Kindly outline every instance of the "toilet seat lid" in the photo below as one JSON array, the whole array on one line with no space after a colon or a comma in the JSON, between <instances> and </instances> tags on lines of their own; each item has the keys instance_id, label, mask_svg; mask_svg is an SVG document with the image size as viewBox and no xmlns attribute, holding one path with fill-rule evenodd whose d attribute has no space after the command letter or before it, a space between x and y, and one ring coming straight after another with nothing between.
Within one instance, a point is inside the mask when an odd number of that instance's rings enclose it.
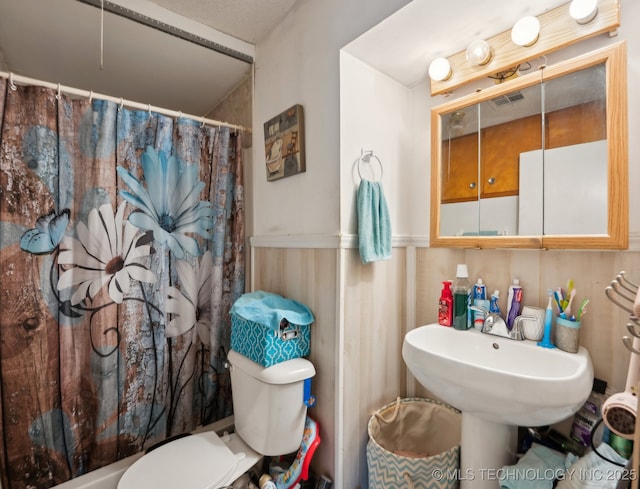
<instances>
[{"instance_id":1,"label":"toilet seat lid","mask_svg":"<svg viewBox=\"0 0 640 489\"><path fill-rule=\"evenodd\" d=\"M181 438L161 446L144 455L128 468L124 473L118 484L118 489L173 489L177 488L190 489L212 489L225 482L235 469L237 462L237 458L220 438L213 432L209 431Z\"/></svg>"}]
</instances>

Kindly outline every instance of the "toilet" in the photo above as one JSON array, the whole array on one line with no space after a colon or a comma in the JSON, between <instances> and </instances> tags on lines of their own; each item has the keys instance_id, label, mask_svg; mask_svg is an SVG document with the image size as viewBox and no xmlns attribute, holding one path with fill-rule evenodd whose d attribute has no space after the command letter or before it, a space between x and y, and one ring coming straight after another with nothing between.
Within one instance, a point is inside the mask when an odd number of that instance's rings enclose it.
<instances>
[{"instance_id":1,"label":"toilet","mask_svg":"<svg viewBox=\"0 0 640 489\"><path fill-rule=\"evenodd\" d=\"M231 349L228 356L233 394L234 419L235 433L218 436L214 431L207 431L180 438L164 444L142 456L127 469L117 485L117 489L176 489L216 489L231 484L257 463L262 456L273 456L291 453L299 448L303 435L307 409L309 379L315 375L314 364L303 358L295 358L265 368Z\"/></svg>"}]
</instances>

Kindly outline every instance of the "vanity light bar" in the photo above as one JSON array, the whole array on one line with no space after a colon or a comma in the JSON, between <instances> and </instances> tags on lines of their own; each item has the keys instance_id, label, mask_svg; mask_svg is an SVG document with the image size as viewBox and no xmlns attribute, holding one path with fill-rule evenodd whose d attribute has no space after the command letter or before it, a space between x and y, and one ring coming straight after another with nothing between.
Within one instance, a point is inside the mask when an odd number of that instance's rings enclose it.
<instances>
[{"instance_id":1,"label":"vanity light bar","mask_svg":"<svg viewBox=\"0 0 640 489\"><path fill-rule=\"evenodd\" d=\"M541 14L537 17L540 23L540 30L539 37L535 43L530 46L520 46L513 43L511 36L511 29L505 31L486 40L491 47L493 52L491 59L484 65L473 65L466 60L466 51L461 51L447 58L451 67L451 74L446 80L430 80L430 88L432 96L449 92L462 85L477 79L492 75L531 59L568 46L585 39L607 32L614 32L620 25L620 0L597 0L597 16L587 23L579 24L569 13L571 1Z\"/></svg>"}]
</instances>

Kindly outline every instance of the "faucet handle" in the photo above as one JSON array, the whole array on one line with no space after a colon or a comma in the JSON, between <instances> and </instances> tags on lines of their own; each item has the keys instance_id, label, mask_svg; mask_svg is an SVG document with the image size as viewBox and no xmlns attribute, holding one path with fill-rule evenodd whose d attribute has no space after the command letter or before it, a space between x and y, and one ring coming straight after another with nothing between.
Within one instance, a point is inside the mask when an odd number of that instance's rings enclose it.
<instances>
[{"instance_id":1,"label":"faucet handle","mask_svg":"<svg viewBox=\"0 0 640 489\"><path fill-rule=\"evenodd\" d=\"M470 309L472 310L483 314L483 321L489 314L489 312L487 310L480 308L479 307L470 305L469 308Z\"/></svg>"},{"instance_id":2,"label":"faucet handle","mask_svg":"<svg viewBox=\"0 0 640 489\"><path fill-rule=\"evenodd\" d=\"M510 335L511 334L512 339L520 340L524 340L525 338L524 332L523 321L528 320L537 320L537 318L533 316L517 316L515 319Z\"/></svg>"},{"instance_id":3,"label":"faucet handle","mask_svg":"<svg viewBox=\"0 0 640 489\"><path fill-rule=\"evenodd\" d=\"M481 332L484 333L488 332L487 329L487 319L490 313L486 310L478 307L470 305L469 308L470 310L481 313L482 315L482 323Z\"/></svg>"}]
</instances>

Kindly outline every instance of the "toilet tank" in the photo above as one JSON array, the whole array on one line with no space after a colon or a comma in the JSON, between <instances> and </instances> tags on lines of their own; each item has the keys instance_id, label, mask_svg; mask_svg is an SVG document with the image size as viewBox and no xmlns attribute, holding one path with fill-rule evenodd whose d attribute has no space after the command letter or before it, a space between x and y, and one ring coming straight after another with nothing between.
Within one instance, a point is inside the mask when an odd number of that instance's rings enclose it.
<instances>
[{"instance_id":1,"label":"toilet tank","mask_svg":"<svg viewBox=\"0 0 640 489\"><path fill-rule=\"evenodd\" d=\"M298 450L302 440L307 408L304 402L304 380L315 376L314 365L306 359L298 358L282 362L270 367L264 367L231 349L227 355L230 364L234 414L235 431L249 446L262 455L273 456L287 454Z\"/></svg>"}]
</instances>

